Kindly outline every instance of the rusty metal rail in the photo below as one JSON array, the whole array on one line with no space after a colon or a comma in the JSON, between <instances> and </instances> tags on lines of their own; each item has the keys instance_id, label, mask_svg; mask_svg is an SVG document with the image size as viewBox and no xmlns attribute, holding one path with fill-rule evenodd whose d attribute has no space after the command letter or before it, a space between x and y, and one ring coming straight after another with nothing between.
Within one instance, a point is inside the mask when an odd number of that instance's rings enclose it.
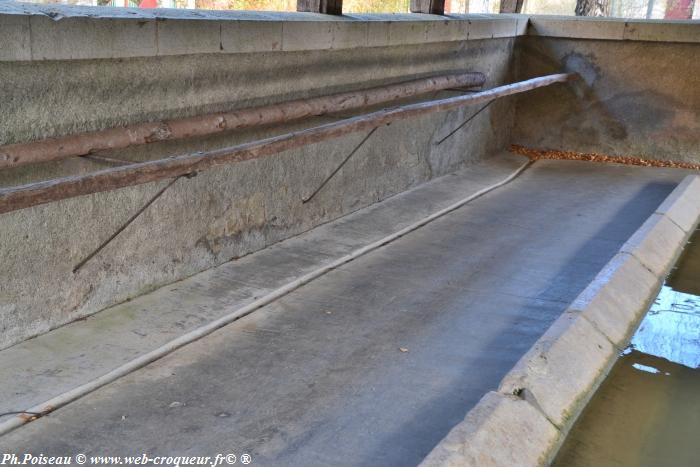
<instances>
[{"instance_id":1,"label":"rusty metal rail","mask_svg":"<svg viewBox=\"0 0 700 467\"><path fill-rule=\"evenodd\" d=\"M46 139L39 141L0 146L0 169L85 155L103 150L116 149L162 141L209 135L226 131L287 122L313 116L357 109L398 100L436 91L457 87L475 87L484 85L485 77L482 73L469 72L431 77L389 85L313 98L301 99L275 104L232 111L154 122L139 123L127 126Z\"/></svg>"},{"instance_id":2,"label":"rusty metal rail","mask_svg":"<svg viewBox=\"0 0 700 467\"><path fill-rule=\"evenodd\" d=\"M108 191L124 187L137 185L194 173L220 165L250 160L361 131L368 131L384 124L479 103L575 79L576 74L552 74L471 94L401 106L383 110L323 125L239 145L205 152L199 152L107 169L89 174L66 177L14 187L0 189L0 213L6 212L83 195Z\"/></svg>"}]
</instances>

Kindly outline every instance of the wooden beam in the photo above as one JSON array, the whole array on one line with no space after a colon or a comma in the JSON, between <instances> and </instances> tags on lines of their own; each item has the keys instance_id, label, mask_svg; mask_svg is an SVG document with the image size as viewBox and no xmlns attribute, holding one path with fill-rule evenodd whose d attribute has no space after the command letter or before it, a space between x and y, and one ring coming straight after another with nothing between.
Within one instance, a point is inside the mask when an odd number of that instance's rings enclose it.
<instances>
[{"instance_id":1,"label":"wooden beam","mask_svg":"<svg viewBox=\"0 0 700 467\"><path fill-rule=\"evenodd\" d=\"M88 174L71 176L14 187L0 189L0 213L7 212L64 199L158 181L183 175L192 174L221 165L250 160L324 141L360 131L368 131L376 127L393 122L480 103L550 85L575 79L576 74L553 74L495 88L477 93L395 107L319 126L243 144L211 151L188 154L108 169Z\"/></svg>"},{"instance_id":2,"label":"wooden beam","mask_svg":"<svg viewBox=\"0 0 700 467\"><path fill-rule=\"evenodd\" d=\"M31 142L0 146L0 169L91 154L104 150L111 150L162 141L204 136L226 131L287 122L313 116L352 110L393 101L431 92L460 86L473 87L482 86L486 80L482 73L469 72L457 74L442 75L383 86L313 98L294 100L277 104L179 119L143 123L91 132L70 135Z\"/></svg>"},{"instance_id":3,"label":"wooden beam","mask_svg":"<svg viewBox=\"0 0 700 467\"><path fill-rule=\"evenodd\" d=\"M410 0L410 11L413 13L420 13L440 15L445 15L445 0Z\"/></svg>"},{"instance_id":4,"label":"wooden beam","mask_svg":"<svg viewBox=\"0 0 700 467\"><path fill-rule=\"evenodd\" d=\"M297 0L297 12L309 12L333 15L342 15L342 0Z\"/></svg>"},{"instance_id":5,"label":"wooden beam","mask_svg":"<svg viewBox=\"0 0 700 467\"><path fill-rule=\"evenodd\" d=\"M525 0L500 0L500 6L499 13L521 13L524 1Z\"/></svg>"}]
</instances>

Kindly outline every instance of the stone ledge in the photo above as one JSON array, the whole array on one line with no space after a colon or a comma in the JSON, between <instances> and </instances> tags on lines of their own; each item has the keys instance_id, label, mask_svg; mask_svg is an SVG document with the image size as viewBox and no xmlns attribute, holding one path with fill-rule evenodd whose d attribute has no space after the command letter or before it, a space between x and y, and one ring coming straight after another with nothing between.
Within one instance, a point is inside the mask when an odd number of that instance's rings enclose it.
<instances>
[{"instance_id":1,"label":"stone ledge","mask_svg":"<svg viewBox=\"0 0 700 467\"><path fill-rule=\"evenodd\" d=\"M601 332L616 346L621 349L626 345L640 319L647 310L648 306L660 288L663 277L654 275L633 256L625 253L618 253L603 269L592 282L572 303L569 308L570 311L579 312Z\"/></svg>"},{"instance_id":2,"label":"stone ledge","mask_svg":"<svg viewBox=\"0 0 700 467\"><path fill-rule=\"evenodd\" d=\"M619 40L665 42L700 43L700 21L633 20L617 18L570 17L566 16L530 16L527 35L532 36L578 39L605 40Z\"/></svg>"},{"instance_id":3,"label":"stone ledge","mask_svg":"<svg viewBox=\"0 0 700 467\"><path fill-rule=\"evenodd\" d=\"M148 9L28 4L3 1L0 5L0 39L5 45L0 52L0 61L14 61L117 58L212 53L239 53L341 49L516 37L524 35L558 38L700 43L700 23L696 21L679 21L633 20L569 17L564 16L492 15L356 14L337 16L308 13Z\"/></svg>"},{"instance_id":4,"label":"stone ledge","mask_svg":"<svg viewBox=\"0 0 700 467\"><path fill-rule=\"evenodd\" d=\"M628 20L625 24L623 36L623 40L649 41L660 42L679 42L700 43L700 22L696 20L692 21L678 21L668 22L656 20Z\"/></svg>"},{"instance_id":5,"label":"stone ledge","mask_svg":"<svg viewBox=\"0 0 700 467\"><path fill-rule=\"evenodd\" d=\"M307 13L289 13L234 11L176 10L163 9L153 10L11 3L0 3L0 41L7 45L0 50L0 61L96 59L221 53L225 54L282 51L324 50L390 46L514 37L525 33L527 18L520 15L457 15L443 16L416 14L393 14L335 16Z\"/></svg>"},{"instance_id":6,"label":"stone ledge","mask_svg":"<svg viewBox=\"0 0 700 467\"><path fill-rule=\"evenodd\" d=\"M687 176L659 207L656 212L666 216L687 233L691 232L697 227L700 215L700 176Z\"/></svg>"},{"instance_id":7,"label":"stone ledge","mask_svg":"<svg viewBox=\"0 0 700 467\"><path fill-rule=\"evenodd\" d=\"M559 317L549 329L521 359L511 371L502 380L499 391L505 394L518 394L540 409L560 430L567 430L571 421L588 400L605 376L617 355L617 350L608 339L578 312L568 311Z\"/></svg>"},{"instance_id":8,"label":"stone ledge","mask_svg":"<svg viewBox=\"0 0 700 467\"><path fill-rule=\"evenodd\" d=\"M655 213L647 220L623 246L621 251L632 255L653 273L659 277L663 277L672 267L677 255L683 247L686 234L683 230L665 215Z\"/></svg>"}]
</instances>

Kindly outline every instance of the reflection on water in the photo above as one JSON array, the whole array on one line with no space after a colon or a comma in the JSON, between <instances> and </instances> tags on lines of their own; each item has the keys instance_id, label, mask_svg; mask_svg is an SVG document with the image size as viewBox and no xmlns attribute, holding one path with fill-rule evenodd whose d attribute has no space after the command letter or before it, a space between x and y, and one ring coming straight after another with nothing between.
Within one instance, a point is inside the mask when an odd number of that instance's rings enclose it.
<instances>
[{"instance_id":1,"label":"reflection on water","mask_svg":"<svg viewBox=\"0 0 700 467\"><path fill-rule=\"evenodd\" d=\"M663 358L691 368L700 368L700 300L699 296L676 291L667 284L662 289L657 299L642 322L631 342L631 347L641 352Z\"/></svg>"},{"instance_id":2,"label":"reflection on water","mask_svg":"<svg viewBox=\"0 0 700 467\"><path fill-rule=\"evenodd\" d=\"M643 467L650 466L700 467L700 233L696 232L691 242L634 336L628 349L624 352L568 436L553 465L557 467Z\"/></svg>"}]
</instances>

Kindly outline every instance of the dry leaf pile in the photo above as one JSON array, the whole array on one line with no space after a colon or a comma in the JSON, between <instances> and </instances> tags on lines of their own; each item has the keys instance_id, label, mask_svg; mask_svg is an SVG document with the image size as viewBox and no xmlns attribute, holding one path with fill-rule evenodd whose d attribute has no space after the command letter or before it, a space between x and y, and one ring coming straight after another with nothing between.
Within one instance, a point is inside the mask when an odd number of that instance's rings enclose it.
<instances>
[{"instance_id":1,"label":"dry leaf pile","mask_svg":"<svg viewBox=\"0 0 700 467\"><path fill-rule=\"evenodd\" d=\"M533 149L518 145L510 145L510 151L517 154L525 156L532 160L548 159L561 160L572 160L587 161L603 163L611 163L651 167L679 168L696 170L700 170L700 164L685 162L646 159L638 157L624 156L616 156L594 153L581 153L572 151L546 150Z\"/></svg>"}]
</instances>

